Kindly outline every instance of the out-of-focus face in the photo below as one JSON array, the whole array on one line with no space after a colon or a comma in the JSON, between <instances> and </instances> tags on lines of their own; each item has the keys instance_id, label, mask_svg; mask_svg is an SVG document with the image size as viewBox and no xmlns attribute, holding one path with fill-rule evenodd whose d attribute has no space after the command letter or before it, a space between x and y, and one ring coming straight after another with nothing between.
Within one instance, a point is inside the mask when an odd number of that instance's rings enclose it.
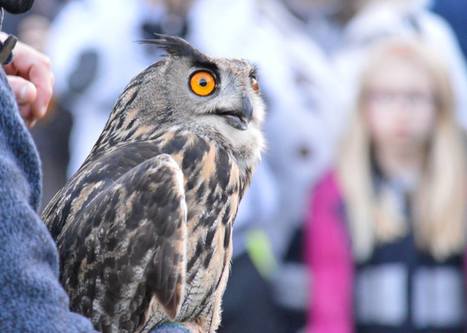
<instances>
[{"instance_id":1,"label":"out-of-focus face","mask_svg":"<svg viewBox=\"0 0 467 333\"><path fill-rule=\"evenodd\" d=\"M431 137L435 125L437 110L430 76L423 68L407 60L393 58L386 61L377 69L372 72L363 96L364 110L372 142L377 146L384 146L391 145L391 148L409 151L423 148Z\"/></svg>"}]
</instances>

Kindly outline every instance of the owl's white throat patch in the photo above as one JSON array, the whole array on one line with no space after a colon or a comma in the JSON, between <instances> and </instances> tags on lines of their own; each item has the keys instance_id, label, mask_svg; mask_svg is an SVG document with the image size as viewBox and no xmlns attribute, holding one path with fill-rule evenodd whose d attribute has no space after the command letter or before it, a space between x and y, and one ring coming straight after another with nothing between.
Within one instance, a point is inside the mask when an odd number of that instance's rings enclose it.
<instances>
[{"instance_id":1,"label":"owl's white throat patch","mask_svg":"<svg viewBox=\"0 0 467 333\"><path fill-rule=\"evenodd\" d=\"M263 135L256 121L250 121L246 130L239 130L229 125L223 117L216 115L208 115L199 118L203 125L213 128L226 139L226 141L233 149L233 151L241 169L245 169L248 167L254 167L260 160L262 151L264 150L264 140Z\"/></svg>"}]
</instances>

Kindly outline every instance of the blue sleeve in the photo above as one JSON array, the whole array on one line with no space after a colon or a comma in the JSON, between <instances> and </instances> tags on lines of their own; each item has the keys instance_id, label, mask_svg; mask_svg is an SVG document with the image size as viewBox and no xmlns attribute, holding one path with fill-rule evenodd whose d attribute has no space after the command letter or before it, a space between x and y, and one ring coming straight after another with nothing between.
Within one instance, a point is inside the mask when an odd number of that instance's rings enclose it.
<instances>
[{"instance_id":1,"label":"blue sleeve","mask_svg":"<svg viewBox=\"0 0 467 333\"><path fill-rule=\"evenodd\" d=\"M58 255L52 238L37 213L40 199L40 167L38 157L30 136L18 114L17 108L3 73L0 73L0 333L55 333L96 332L88 320L69 311L68 298L58 281Z\"/></svg>"}]
</instances>

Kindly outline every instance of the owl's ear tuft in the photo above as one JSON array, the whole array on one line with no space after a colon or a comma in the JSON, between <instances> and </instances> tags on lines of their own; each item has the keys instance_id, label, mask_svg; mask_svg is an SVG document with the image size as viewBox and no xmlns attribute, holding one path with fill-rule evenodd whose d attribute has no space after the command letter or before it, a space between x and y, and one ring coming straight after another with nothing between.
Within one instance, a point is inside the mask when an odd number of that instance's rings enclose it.
<instances>
[{"instance_id":1,"label":"owl's ear tuft","mask_svg":"<svg viewBox=\"0 0 467 333\"><path fill-rule=\"evenodd\" d=\"M191 59L197 62L206 62L210 60L207 57L199 51L191 46L187 41L179 37L166 35L162 34L153 34L157 38L141 40L138 42L142 44L154 45L160 48L165 50L169 55L181 57L186 57Z\"/></svg>"}]
</instances>

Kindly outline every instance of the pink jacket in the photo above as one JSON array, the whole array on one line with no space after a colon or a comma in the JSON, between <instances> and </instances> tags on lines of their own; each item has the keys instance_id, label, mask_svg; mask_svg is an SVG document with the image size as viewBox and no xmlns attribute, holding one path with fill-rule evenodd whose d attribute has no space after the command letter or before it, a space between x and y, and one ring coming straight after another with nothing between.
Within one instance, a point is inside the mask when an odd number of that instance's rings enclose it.
<instances>
[{"instance_id":1,"label":"pink jacket","mask_svg":"<svg viewBox=\"0 0 467 333\"><path fill-rule=\"evenodd\" d=\"M306 259L312 272L312 289L311 303L309 309L309 333L353 333L352 291L353 287L353 263L349 238L343 217L341 213L342 201L342 193L337 183L335 175L332 171L316 186L311 203L311 208L307 223L306 240Z\"/></svg>"}]
</instances>

